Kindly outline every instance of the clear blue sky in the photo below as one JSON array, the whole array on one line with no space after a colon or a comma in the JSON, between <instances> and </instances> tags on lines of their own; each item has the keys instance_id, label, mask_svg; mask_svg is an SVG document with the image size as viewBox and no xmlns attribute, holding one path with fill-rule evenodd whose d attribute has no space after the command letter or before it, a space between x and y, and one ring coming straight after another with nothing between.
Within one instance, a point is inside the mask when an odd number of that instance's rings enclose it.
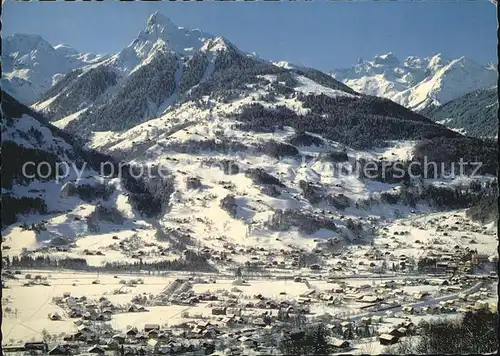
<instances>
[{"instance_id":1,"label":"clear blue sky","mask_svg":"<svg viewBox=\"0 0 500 356\"><path fill-rule=\"evenodd\" d=\"M261 57L272 60L283 60L324 70L352 66L358 58L369 59L375 55L392 51L401 59L414 55L423 57L436 53L451 57L468 56L481 63L496 62L496 37L497 23L495 6L487 0L437 2L430 0L416 3L401 0L392 2L375 1L361 2L271 2L138 2L122 3L114 2L8 2L4 4L2 36L18 33L39 34L52 44L66 43L83 52L113 53L128 45L145 26L148 16L155 11L160 11L181 27L199 28L212 34L226 37L243 51L258 53Z\"/></svg>"}]
</instances>

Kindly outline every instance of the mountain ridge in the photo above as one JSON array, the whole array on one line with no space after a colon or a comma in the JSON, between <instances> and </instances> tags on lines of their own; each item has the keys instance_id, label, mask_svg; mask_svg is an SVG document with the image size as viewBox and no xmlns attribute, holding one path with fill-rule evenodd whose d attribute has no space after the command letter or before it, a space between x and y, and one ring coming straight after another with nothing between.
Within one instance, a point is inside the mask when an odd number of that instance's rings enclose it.
<instances>
[{"instance_id":1,"label":"mountain ridge","mask_svg":"<svg viewBox=\"0 0 500 356\"><path fill-rule=\"evenodd\" d=\"M438 53L432 56L423 58L412 56L407 57L404 61L400 61L393 53L389 53L382 55L377 55L371 60L358 60L357 64L350 68L336 70L331 72L332 76L348 85L361 93L388 98L400 104L413 110L419 111L432 106L439 106L475 90L496 86L497 74L496 68L490 64L480 65L471 59L463 56L455 59L450 59Z\"/></svg>"},{"instance_id":2,"label":"mountain ridge","mask_svg":"<svg viewBox=\"0 0 500 356\"><path fill-rule=\"evenodd\" d=\"M106 58L106 55L101 55L90 53L80 53L70 46L61 44L53 46L39 35L21 34L14 34L3 39L2 58L2 88L25 104L30 104L39 99L42 94L53 86L62 76L75 69L90 64L98 62Z\"/></svg>"}]
</instances>

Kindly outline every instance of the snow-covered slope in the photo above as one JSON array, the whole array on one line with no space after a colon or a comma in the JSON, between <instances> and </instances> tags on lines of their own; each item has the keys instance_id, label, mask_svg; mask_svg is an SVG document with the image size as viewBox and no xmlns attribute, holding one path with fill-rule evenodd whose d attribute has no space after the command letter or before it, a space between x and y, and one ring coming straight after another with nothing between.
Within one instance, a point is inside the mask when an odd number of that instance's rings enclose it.
<instances>
[{"instance_id":1,"label":"snow-covered slope","mask_svg":"<svg viewBox=\"0 0 500 356\"><path fill-rule=\"evenodd\" d=\"M366 61L360 60L353 68L335 70L331 73L333 77L341 81L357 91L366 94L388 98L406 107L417 111L422 110L430 106L438 106L450 101L475 90L487 88L494 86L497 80L497 71L493 65L479 65L469 58L463 57L455 59L449 59L439 54L424 58L408 57L402 63L392 52L382 55L377 55L374 59Z\"/></svg>"},{"instance_id":2,"label":"snow-covered slope","mask_svg":"<svg viewBox=\"0 0 500 356\"><path fill-rule=\"evenodd\" d=\"M496 88L489 89L481 89L467 94L438 107L432 107L422 112L423 115L450 128L474 137L498 137L498 93Z\"/></svg>"},{"instance_id":3,"label":"snow-covered slope","mask_svg":"<svg viewBox=\"0 0 500 356\"><path fill-rule=\"evenodd\" d=\"M134 45L127 50L133 54L131 62L121 61L123 51L97 64L75 70L64 77L33 107L52 115L56 125L69 130L62 139L69 145L68 152L54 152L56 162L75 150L73 138L85 133L88 147L104 152L104 156L83 155L81 148L68 160L99 163L108 155L130 166L149 168L142 171L147 180L139 182L125 178L107 180L94 172L87 174L101 184L115 187L108 197L106 188L89 189L96 198L85 204L75 197L61 202L62 184L53 180L20 182L12 179L11 187L4 187L4 194L16 199L31 194L41 194L50 215L47 219L37 214L18 217L21 222L46 220L49 231L76 237L76 245L65 252L66 256L81 256L89 249L103 251L108 257L91 258L93 264L114 261L129 262L138 249L149 248L140 258L144 261L162 259L166 252L179 255L187 251L221 251L229 244L237 249L254 246L275 250L335 248L357 241L367 242L372 238L375 224L384 220L446 208L448 204L460 204L460 194L475 194L459 188L472 184L472 178L409 181L404 177L369 177L355 169L366 160L373 164L408 160L421 152L419 139L427 138L426 154L445 145L452 138L452 149L440 149L442 160L448 162L463 138L458 134L389 100L360 94L328 75L317 70L272 63L242 52L221 37L207 39L193 54L171 47L168 37L158 39L140 55ZM23 139L35 147L39 134L14 120L6 134L18 151ZM101 222L101 233L96 232L91 212L101 215L98 204L121 212L119 221ZM45 123L37 130L42 132L41 160L48 156L46 142L54 141L44 128L60 134L65 132ZM245 264L247 255L233 255L231 261L213 262L218 269ZM25 110L15 117L24 122L39 114ZM166 179L150 178L150 171L168 172ZM11 241L24 232L14 224L10 232ZM116 238L133 247L126 250L118 245ZM440 182L450 189L435 188ZM88 224L81 222L87 216L91 217ZM482 177L485 184L493 178ZM470 145L481 146L471 139Z\"/></svg>"},{"instance_id":4,"label":"snow-covered slope","mask_svg":"<svg viewBox=\"0 0 500 356\"><path fill-rule=\"evenodd\" d=\"M20 103L2 90L2 228L18 221L26 223L39 222L47 215L61 219L78 221L79 228L83 233L92 225L99 225L98 221L103 212L125 216L124 220L135 217L136 209L142 209L139 200L147 197L149 206L154 198L148 192L142 181L126 175L119 176L116 171L107 172L100 169L103 164L116 165L117 161L108 156L83 148L75 137L61 130L47 122L44 117ZM101 209L94 221L85 221L86 215L97 209ZM48 238L52 238L54 234L48 234ZM61 230L57 235L61 237ZM63 234L64 239L69 236Z\"/></svg>"},{"instance_id":5,"label":"snow-covered slope","mask_svg":"<svg viewBox=\"0 0 500 356\"><path fill-rule=\"evenodd\" d=\"M14 34L3 39L2 46L2 89L12 95L22 103L29 104L39 99L42 93L46 91L64 75L73 69L102 60L105 56L88 53L80 53L68 45L62 44L53 46L38 35Z\"/></svg>"}]
</instances>

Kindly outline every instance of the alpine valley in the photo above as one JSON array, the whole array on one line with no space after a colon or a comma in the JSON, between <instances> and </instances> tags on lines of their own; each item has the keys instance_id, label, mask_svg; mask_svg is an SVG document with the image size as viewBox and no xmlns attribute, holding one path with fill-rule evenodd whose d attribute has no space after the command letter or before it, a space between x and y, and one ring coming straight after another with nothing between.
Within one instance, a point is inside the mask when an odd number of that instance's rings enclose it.
<instances>
[{"instance_id":1,"label":"alpine valley","mask_svg":"<svg viewBox=\"0 0 500 356\"><path fill-rule=\"evenodd\" d=\"M421 309L450 300L469 305L457 296L461 290L491 303L497 293L488 277L497 257L497 144L489 139L494 114L496 71L463 58L451 61L439 55L424 59L410 57L401 64L391 53L331 74L285 62L274 62L243 52L225 38L178 26L160 13L152 14L145 27L127 47L114 54L81 54L68 45L52 46L37 35L16 35L5 38L2 59L2 238L3 270L33 272L2 274L2 284L14 305L31 305L19 313L3 313L2 338L16 341L37 338L41 331L54 347L64 340L100 353L124 345L135 351L140 345L170 354L190 352L240 354L307 354L281 329L322 322L334 336L349 343L332 343L341 352L368 353L385 350L373 335L385 335L382 322L374 320L366 333L363 318L388 317L386 327L399 327L404 305ZM429 272L456 289L443 290L441 282L429 284ZM340 321L351 323L353 336L345 338ZM458 174L458 161L482 162L481 166L468 165ZM382 313L380 301L397 315ZM484 277L485 281L468 278L472 273ZM424 172L425 161L437 164ZM403 167L405 173L398 175L396 165Z\"/></svg>"}]
</instances>

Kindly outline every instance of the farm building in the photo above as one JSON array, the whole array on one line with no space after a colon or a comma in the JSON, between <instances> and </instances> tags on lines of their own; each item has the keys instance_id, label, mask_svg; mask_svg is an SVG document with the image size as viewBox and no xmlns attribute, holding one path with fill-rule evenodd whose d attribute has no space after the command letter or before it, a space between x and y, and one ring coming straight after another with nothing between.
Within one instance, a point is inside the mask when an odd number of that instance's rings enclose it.
<instances>
[{"instance_id":1,"label":"farm building","mask_svg":"<svg viewBox=\"0 0 500 356\"><path fill-rule=\"evenodd\" d=\"M226 315L227 309L227 307L221 307L217 308L212 308L212 315Z\"/></svg>"},{"instance_id":2,"label":"farm building","mask_svg":"<svg viewBox=\"0 0 500 356\"><path fill-rule=\"evenodd\" d=\"M332 345L334 348L341 349L345 349L350 348L351 345L350 344L347 340L337 339L336 339L332 341Z\"/></svg>"},{"instance_id":3,"label":"farm building","mask_svg":"<svg viewBox=\"0 0 500 356\"><path fill-rule=\"evenodd\" d=\"M379 341L381 345L391 345L396 344L399 340L400 339L396 336L388 334L383 334L379 336Z\"/></svg>"},{"instance_id":4,"label":"farm building","mask_svg":"<svg viewBox=\"0 0 500 356\"><path fill-rule=\"evenodd\" d=\"M54 347L48 352L48 355L69 355L70 353L67 349L67 348L62 345L59 344Z\"/></svg>"},{"instance_id":5,"label":"farm building","mask_svg":"<svg viewBox=\"0 0 500 356\"><path fill-rule=\"evenodd\" d=\"M155 330L157 330L157 332L160 328L161 327L157 324L145 324L144 328L144 332L148 333L149 332Z\"/></svg>"},{"instance_id":6,"label":"farm building","mask_svg":"<svg viewBox=\"0 0 500 356\"><path fill-rule=\"evenodd\" d=\"M105 354L105 349L102 347L98 345L95 345L91 347L87 350L87 353L96 354L101 354L101 355Z\"/></svg>"}]
</instances>

